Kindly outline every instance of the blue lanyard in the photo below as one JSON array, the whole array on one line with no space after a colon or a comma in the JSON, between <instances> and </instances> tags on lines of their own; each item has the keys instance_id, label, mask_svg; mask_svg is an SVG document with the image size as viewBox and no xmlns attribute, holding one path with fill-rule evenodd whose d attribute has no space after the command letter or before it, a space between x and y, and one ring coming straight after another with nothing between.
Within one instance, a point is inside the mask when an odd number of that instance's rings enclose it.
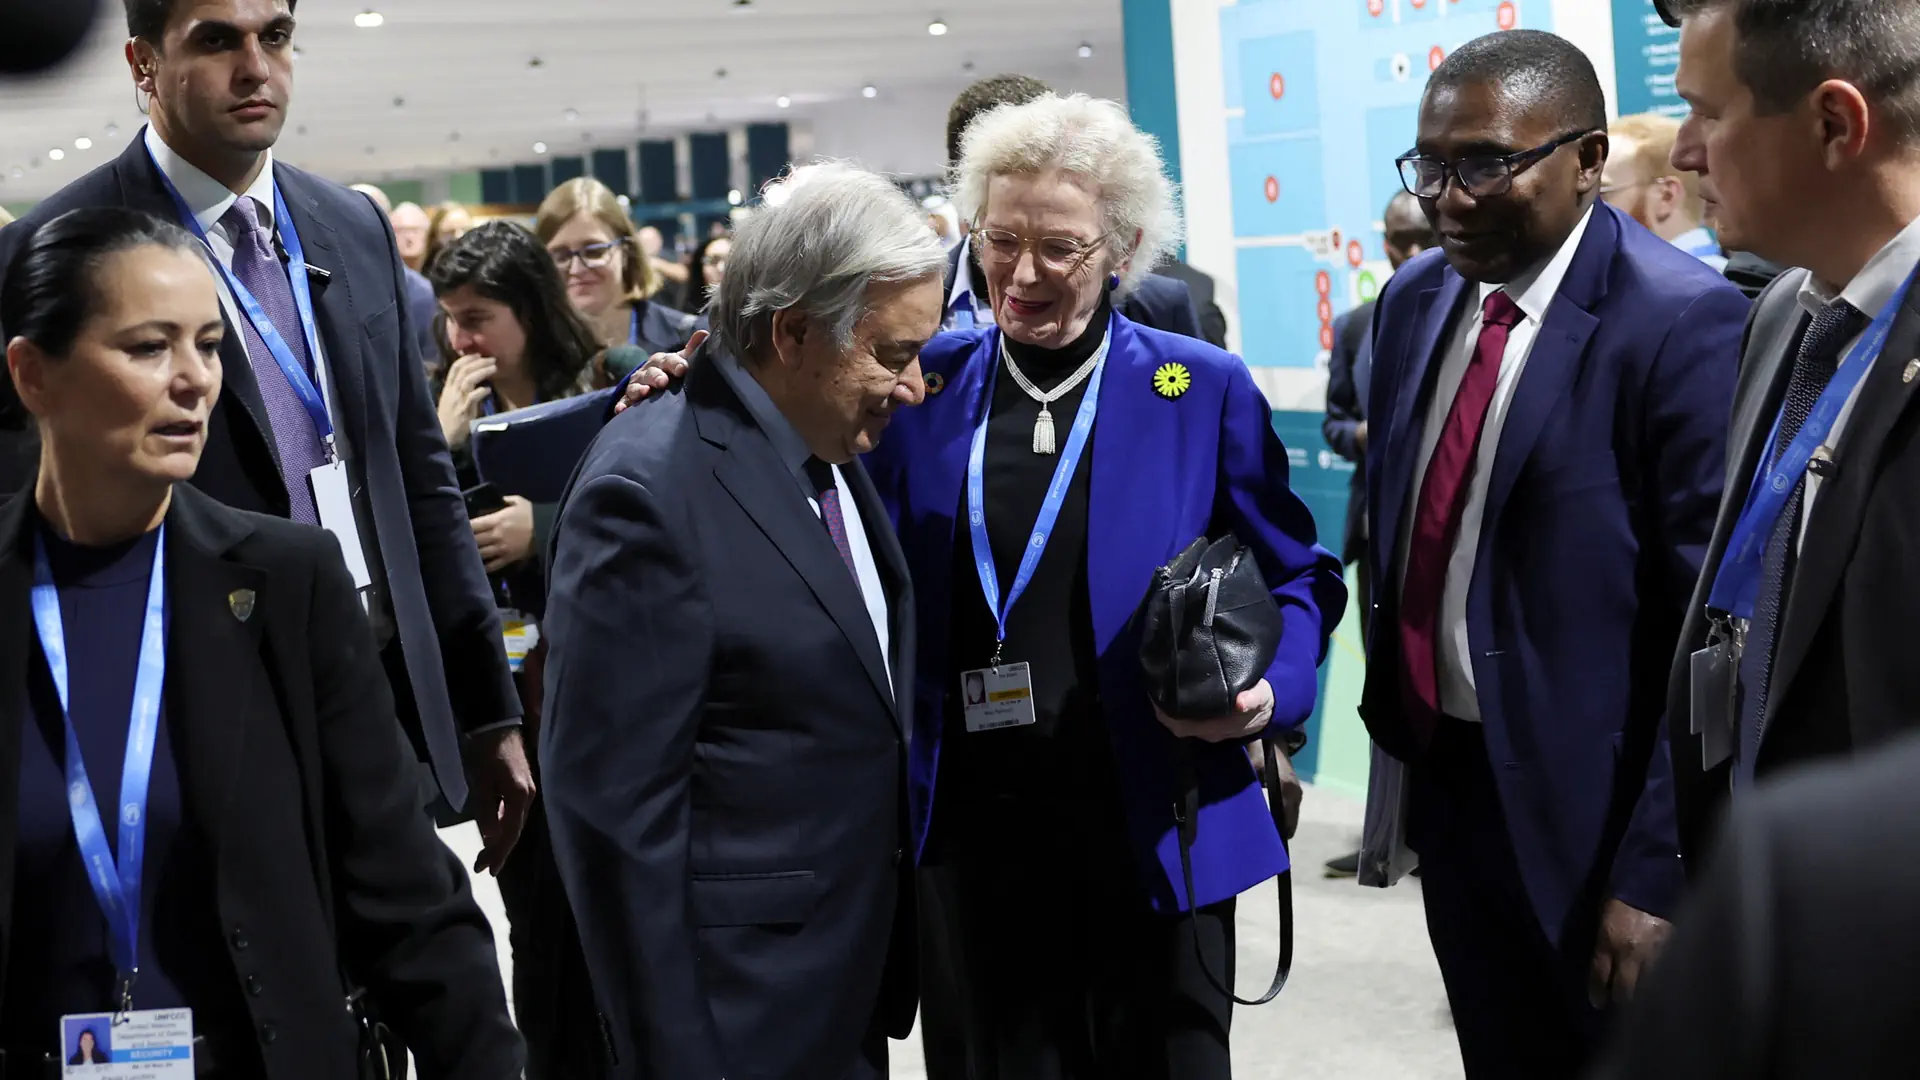
<instances>
[{"instance_id":1,"label":"blue lanyard","mask_svg":"<svg viewBox=\"0 0 1920 1080\"><path fill-rule=\"evenodd\" d=\"M972 440L968 466L967 489L972 546L984 597L997 622L997 643L1004 643L1008 616L1036 572L1093 426L1111 335L1111 329L1099 348L1096 362L1062 454L1058 462L1030 538L1003 605L1001 599L997 570L985 525L984 490L984 453L999 363L995 363L987 379L981 417ZM996 647L994 663L998 665L999 651ZM1003 348L996 334L996 348Z\"/></svg>"},{"instance_id":2,"label":"blue lanyard","mask_svg":"<svg viewBox=\"0 0 1920 1080\"><path fill-rule=\"evenodd\" d=\"M106 841L103 822L87 772L70 710L69 671L59 593L53 579L43 539L36 536L35 579L31 600L37 631L62 708L65 736L66 789L76 839L90 885L109 927L112 958L122 979L120 1010L129 1010L132 986L138 974L138 938L148 791L164 682L167 612L164 590L165 525L155 543L120 790L118 861Z\"/></svg>"},{"instance_id":3,"label":"blue lanyard","mask_svg":"<svg viewBox=\"0 0 1920 1080\"><path fill-rule=\"evenodd\" d=\"M631 310L630 333L629 345L639 346L640 342L640 316L637 307Z\"/></svg>"},{"instance_id":4,"label":"blue lanyard","mask_svg":"<svg viewBox=\"0 0 1920 1080\"><path fill-rule=\"evenodd\" d=\"M216 256L211 260L248 320L252 324L311 419L323 443L329 464L337 458L332 422L320 389L252 294ZM276 180L273 184L276 229L288 256L290 284L310 356L317 367L321 357L310 284L305 269L304 248ZM171 195L183 224L212 251L205 230L156 160L155 168Z\"/></svg>"},{"instance_id":5,"label":"blue lanyard","mask_svg":"<svg viewBox=\"0 0 1920 1080\"><path fill-rule=\"evenodd\" d=\"M1775 525L1816 452L1822 446L1851 395L1884 348L1894 322L1909 292L1920 277L1918 266L1845 357L1794 439L1771 465L1763 455L1717 573L1709 597L1708 608L1751 620L1760 582L1765 547ZM1770 453L1778 438L1782 418L1778 414L1765 444Z\"/></svg>"}]
</instances>

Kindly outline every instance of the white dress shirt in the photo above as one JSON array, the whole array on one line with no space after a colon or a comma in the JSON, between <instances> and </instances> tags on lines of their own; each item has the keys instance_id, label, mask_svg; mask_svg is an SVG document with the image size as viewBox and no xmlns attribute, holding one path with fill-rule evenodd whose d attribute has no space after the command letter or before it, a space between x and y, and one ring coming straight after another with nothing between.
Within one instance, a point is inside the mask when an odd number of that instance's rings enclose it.
<instances>
[{"instance_id":1,"label":"white dress shirt","mask_svg":"<svg viewBox=\"0 0 1920 1080\"><path fill-rule=\"evenodd\" d=\"M963 309L972 311L976 328L985 328L993 324L995 320L990 299L982 282L977 287L973 280L970 239L961 240L959 257L955 278L944 309L941 329L946 332L956 329L955 321L957 312Z\"/></svg>"},{"instance_id":2,"label":"white dress shirt","mask_svg":"<svg viewBox=\"0 0 1920 1080\"><path fill-rule=\"evenodd\" d=\"M1843 299L1870 319L1877 316L1896 294L1920 261L1920 220L1916 220L1900 232L1871 259L1844 289L1838 289L1809 276L1798 293L1798 303L1810 313L1817 314L1836 299ZM1842 449L1842 436L1867 380L1863 375L1838 414L1825 442L1826 447L1837 456ZM1803 545L1815 502L1825 480L1809 471L1806 478L1798 545ZM1851 353L1865 334L1864 330L1848 343L1844 358L1853 360Z\"/></svg>"},{"instance_id":3,"label":"white dress shirt","mask_svg":"<svg viewBox=\"0 0 1920 1080\"><path fill-rule=\"evenodd\" d=\"M806 444L755 377L737 359L724 352L712 352L710 357L771 443L782 463L788 468L809 508L824 521L823 512L805 469L813 455ZM860 589L878 641L889 684L898 699L898 689L893 680L890 651L889 605L863 516L839 465L832 465L834 480L841 496L839 502Z\"/></svg>"},{"instance_id":4,"label":"white dress shirt","mask_svg":"<svg viewBox=\"0 0 1920 1080\"><path fill-rule=\"evenodd\" d=\"M1402 588L1421 485L1477 346L1486 299L1504 289L1524 316L1509 332L1493 396L1478 445L1458 534L1448 561L1436 628L1438 705L1445 715L1471 721L1480 720L1471 656L1466 607L1477 556L1491 474L1508 411L1545 318L1591 220L1591 207L1555 254L1544 263L1502 285L1482 284L1472 293L1473 305L1463 313L1441 358L1434 394L1425 421L1398 546L1398 563Z\"/></svg>"}]
</instances>

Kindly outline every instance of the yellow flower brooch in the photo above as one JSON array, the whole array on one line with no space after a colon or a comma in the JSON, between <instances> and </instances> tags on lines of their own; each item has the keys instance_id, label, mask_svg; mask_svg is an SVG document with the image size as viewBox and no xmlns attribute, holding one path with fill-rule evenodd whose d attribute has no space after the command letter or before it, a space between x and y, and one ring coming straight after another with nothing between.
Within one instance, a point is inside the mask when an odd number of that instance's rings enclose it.
<instances>
[{"instance_id":1,"label":"yellow flower brooch","mask_svg":"<svg viewBox=\"0 0 1920 1080\"><path fill-rule=\"evenodd\" d=\"M1156 392L1169 400L1176 399L1182 395L1191 387L1192 379L1190 372L1184 365L1177 363L1167 363L1158 368L1153 375L1153 387Z\"/></svg>"}]
</instances>

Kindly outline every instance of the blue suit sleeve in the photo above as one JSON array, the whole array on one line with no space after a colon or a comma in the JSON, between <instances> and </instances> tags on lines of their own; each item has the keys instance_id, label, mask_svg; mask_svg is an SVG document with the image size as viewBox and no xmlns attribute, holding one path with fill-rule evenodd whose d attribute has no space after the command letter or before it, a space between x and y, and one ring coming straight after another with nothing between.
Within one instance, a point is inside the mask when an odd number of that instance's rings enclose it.
<instances>
[{"instance_id":1,"label":"blue suit sleeve","mask_svg":"<svg viewBox=\"0 0 1920 1080\"><path fill-rule=\"evenodd\" d=\"M1359 339L1350 325L1354 317L1351 311L1340 316L1334 326L1334 346L1330 353L1326 416L1323 422L1323 434L1331 448L1345 460L1358 463L1365 456L1358 439L1358 429L1365 416L1361 408L1355 376L1356 351L1349 346Z\"/></svg>"},{"instance_id":2,"label":"blue suit sleeve","mask_svg":"<svg viewBox=\"0 0 1920 1080\"><path fill-rule=\"evenodd\" d=\"M562 511L554 555L547 625L550 648L540 749L553 845L600 1002L608 1009L622 1058L634 1061L637 1076L716 1080L725 1075L724 1060L699 969L698 944L690 906L691 772L714 645L713 620L700 569L681 537L673 536L657 497L633 478L601 474L582 482ZM657 652L645 665L632 663L635 642L647 642Z\"/></svg>"},{"instance_id":3,"label":"blue suit sleeve","mask_svg":"<svg viewBox=\"0 0 1920 1080\"><path fill-rule=\"evenodd\" d=\"M1703 293L1676 321L1651 371L1644 411L1646 460L1653 464L1644 496L1659 566L1659 593L1678 627L1699 576L1718 513L1724 482L1726 443L1748 304L1738 291L1728 286ZM1685 883L1680 859L1668 728L1688 717L1663 717L1647 763L1646 782L1613 865L1612 896L1635 908L1661 918L1671 918Z\"/></svg>"},{"instance_id":4,"label":"blue suit sleeve","mask_svg":"<svg viewBox=\"0 0 1920 1080\"><path fill-rule=\"evenodd\" d=\"M1339 558L1316 543L1316 526L1305 504L1290 490L1287 452L1272 427L1272 412L1245 365L1234 360L1223 405L1215 520L1226 524L1255 555L1283 617L1283 638L1266 675L1275 696L1274 724L1287 729L1300 725L1311 715L1318 693L1317 669L1326 652L1328 641L1346 606L1346 590Z\"/></svg>"}]
</instances>

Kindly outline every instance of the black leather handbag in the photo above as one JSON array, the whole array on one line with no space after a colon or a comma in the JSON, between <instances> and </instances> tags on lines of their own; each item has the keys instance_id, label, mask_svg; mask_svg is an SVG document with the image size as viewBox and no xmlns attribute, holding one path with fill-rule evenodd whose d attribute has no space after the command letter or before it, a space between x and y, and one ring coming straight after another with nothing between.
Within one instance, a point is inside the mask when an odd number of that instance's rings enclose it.
<instances>
[{"instance_id":1,"label":"black leather handbag","mask_svg":"<svg viewBox=\"0 0 1920 1080\"><path fill-rule=\"evenodd\" d=\"M1168 565L1157 570L1136 615L1141 634L1140 657L1150 698L1163 713L1176 719L1201 720L1230 715L1239 694L1257 685L1278 650L1283 626L1281 614L1251 551L1230 534L1214 541L1201 536ZM1175 814L1188 917L1195 908L1191 849L1197 837L1199 791L1191 739L1177 742ZM1294 946L1291 871L1277 879L1280 930L1278 967L1269 989L1259 999L1242 999L1208 965L1196 933L1193 944L1200 969L1214 989L1240 1005L1261 1006L1277 998L1290 976ZM1266 768L1260 770L1274 824L1284 849L1287 837L1276 742L1284 733L1260 738Z\"/></svg>"}]
</instances>

